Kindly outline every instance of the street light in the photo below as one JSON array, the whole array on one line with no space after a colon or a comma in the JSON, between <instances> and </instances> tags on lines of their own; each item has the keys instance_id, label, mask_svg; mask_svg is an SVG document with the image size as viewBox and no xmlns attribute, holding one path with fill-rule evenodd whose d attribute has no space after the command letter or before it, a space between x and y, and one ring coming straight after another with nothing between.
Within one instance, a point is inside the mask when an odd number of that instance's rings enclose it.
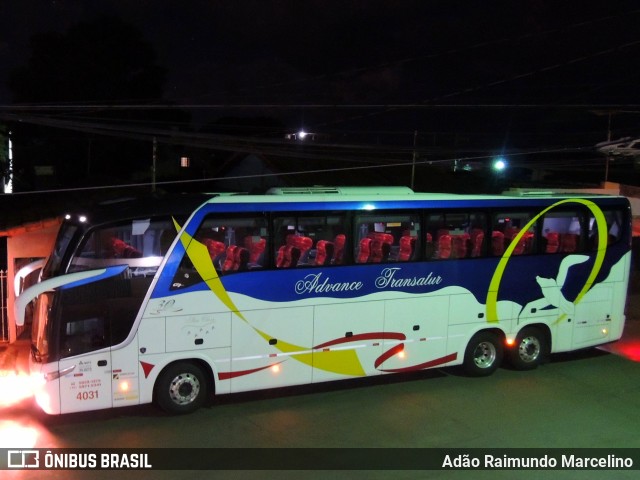
<instances>
[{"instance_id":1,"label":"street light","mask_svg":"<svg viewBox=\"0 0 640 480\"><path fill-rule=\"evenodd\" d=\"M493 165L493 169L498 172L501 172L505 170L507 166L507 164L506 160L502 157L499 157L494 160Z\"/></svg>"}]
</instances>

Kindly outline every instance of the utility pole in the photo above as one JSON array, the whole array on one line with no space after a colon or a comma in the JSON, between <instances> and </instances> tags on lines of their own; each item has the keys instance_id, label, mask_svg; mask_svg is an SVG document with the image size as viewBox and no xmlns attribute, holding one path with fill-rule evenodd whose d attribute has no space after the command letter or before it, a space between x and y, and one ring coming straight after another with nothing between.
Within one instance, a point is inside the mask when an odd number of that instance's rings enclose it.
<instances>
[{"instance_id":1,"label":"utility pole","mask_svg":"<svg viewBox=\"0 0 640 480\"><path fill-rule=\"evenodd\" d=\"M155 193L156 189L156 173L157 151L157 137L153 137L152 161L152 192Z\"/></svg>"},{"instance_id":2,"label":"utility pole","mask_svg":"<svg viewBox=\"0 0 640 480\"><path fill-rule=\"evenodd\" d=\"M413 146L413 152L412 165L411 178L410 187L413 191L414 187L415 179L416 155L416 150L417 134L417 130L414 131Z\"/></svg>"},{"instance_id":3,"label":"utility pole","mask_svg":"<svg viewBox=\"0 0 640 480\"><path fill-rule=\"evenodd\" d=\"M612 154L608 154L606 155L605 166L605 173L604 184L605 182L604 188L606 188L606 184L608 181L609 167L609 163L611 155ZM608 117L607 142L611 142L611 126L612 112L610 111L609 110Z\"/></svg>"}]
</instances>

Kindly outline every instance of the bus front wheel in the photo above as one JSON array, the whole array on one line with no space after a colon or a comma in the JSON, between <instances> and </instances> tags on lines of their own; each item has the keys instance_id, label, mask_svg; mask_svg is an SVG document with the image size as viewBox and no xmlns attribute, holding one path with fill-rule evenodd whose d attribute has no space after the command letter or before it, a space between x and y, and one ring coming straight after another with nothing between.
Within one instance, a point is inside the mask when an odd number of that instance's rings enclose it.
<instances>
[{"instance_id":1,"label":"bus front wheel","mask_svg":"<svg viewBox=\"0 0 640 480\"><path fill-rule=\"evenodd\" d=\"M514 368L518 370L528 370L535 369L542 361L545 355L546 344L545 337L539 329L534 327L525 327L518 334L514 345L509 351L509 359Z\"/></svg>"},{"instance_id":2,"label":"bus front wheel","mask_svg":"<svg viewBox=\"0 0 640 480\"><path fill-rule=\"evenodd\" d=\"M498 335L491 332L480 332L473 336L466 348L463 365L464 369L468 375L477 377L490 375L500 366L503 356L503 349L501 340Z\"/></svg>"},{"instance_id":3,"label":"bus front wheel","mask_svg":"<svg viewBox=\"0 0 640 480\"><path fill-rule=\"evenodd\" d=\"M201 368L191 363L181 362L169 366L162 373L157 381L155 395L157 404L165 411L174 414L181 414L190 413L202 407L207 398L208 392L206 377Z\"/></svg>"}]
</instances>

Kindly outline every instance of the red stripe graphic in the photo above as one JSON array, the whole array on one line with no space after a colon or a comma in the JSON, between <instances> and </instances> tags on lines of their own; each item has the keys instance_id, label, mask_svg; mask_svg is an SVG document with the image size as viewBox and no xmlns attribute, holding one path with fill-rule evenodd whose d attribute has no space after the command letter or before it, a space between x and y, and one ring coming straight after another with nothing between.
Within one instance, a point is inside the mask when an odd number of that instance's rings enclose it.
<instances>
[{"instance_id":1,"label":"red stripe graphic","mask_svg":"<svg viewBox=\"0 0 640 480\"><path fill-rule=\"evenodd\" d=\"M376 360L374 364L375 368L377 368L388 359L391 357L404 350L404 344L401 343L388 350L376 359Z\"/></svg>"},{"instance_id":2,"label":"red stripe graphic","mask_svg":"<svg viewBox=\"0 0 640 480\"><path fill-rule=\"evenodd\" d=\"M399 340L405 340L406 336L402 333L388 332L374 332L370 333L366 333L354 335L347 337L341 337L321 344L312 348L316 349L320 349L325 347L347 343L355 341L370 340L374 340L379 339L384 340L388 339Z\"/></svg>"},{"instance_id":3,"label":"red stripe graphic","mask_svg":"<svg viewBox=\"0 0 640 480\"><path fill-rule=\"evenodd\" d=\"M380 369L380 371L390 373L399 373L420 370L444 364L452 361L457 358L457 353L453 353L442 357L420 364L412 366L394 369ZM393 355L388 355L383 361L390 357ZM376 361L376 367L380 364ZM386 355L385 354L379 358L379 359Z\"/></svg>"},{"instance_id":4,"label":"red stripe graphic","mask_svg":"<svg viewBox=\"0 0 640 480\"><path fill-rule=\"evenodd\" d=\"M261 367L253 369L246 370L233 372L219 372L218 375L219 380L225 380L251 374L259 371L267 369L275 365L277 365L284 362L281 361L276 363Z\"/></svg>"}]
</instances>

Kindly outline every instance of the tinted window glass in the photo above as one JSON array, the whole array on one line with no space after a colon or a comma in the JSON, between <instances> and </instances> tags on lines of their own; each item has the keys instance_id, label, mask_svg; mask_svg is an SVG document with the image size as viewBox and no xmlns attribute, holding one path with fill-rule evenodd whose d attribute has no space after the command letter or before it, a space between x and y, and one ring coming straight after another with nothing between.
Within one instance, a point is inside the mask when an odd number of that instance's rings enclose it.
<instances>
[{"instance_id":1,"label":"tinted window glass","mask_svg":"<svg viewBox=\"0 0 640 480\"><path fill-rule=\"evenodd\" d=\"M542 241L544 246L543 253L574 253L584 250L581 238L582 232L581 215L579 211L575 210L551 210L542 218Z\"/></svg>"},{"instance_id":2,"label":"tinted window glass","mask_svg":"<svg viewBox=\"0 0 640 480\"><path fill-rule=\"evenodd\" d=\"M502 256L506 250L515 242L513 246L512 255L516 255L531 254L536 252L536 224L533 224L527 231L522 232L525 226L530 222L533 217L529 212L507 212L505 213L499 213L493 216L490 246L489 249L491 255L496 256Z\"/></svg>"},{"instance_id":3,"label":"tinted window glass","mask_svg":"<svg viewBox=\"0 0 640 480\"><path fill-rule=\"evenodd\" d=\"M377 213L375 214L360 215L356 217L355 225L354 258L356 263L406 262L419 259L421 229L418 215L407 214Z\"/></svg>"},{"instance_id":4,"label":"tinted window glass","mask_svg":"<svg viewBox=\"0 0 640 480\"><path fill-rule=\"evenodd\" d=\"M338 265L344 263L344 248L347 237L345 233L345 216L337 213L324 215L291 215L274 217L274 256L276 268L287 268Z\"/></svg>"},{"instance_id":5,"label":"tinted window glass","mask_svg":"<svg viewBox=\"0 0 640 480\"><path fill-rule=\"evenodd\" d=\"M95 229L90 232L70 262L69 272L93 269L112 265L129 264L133 276L146 276L154 274L176 235L176 229L170 217L162 219L136 219Z\"/></svg>"},{"instance_id":6,"label":"tinted window glass","mask_svg":"<svg viewBox=\"0 0 640 480\"><path fill-rule=\"evenodd\" d=\"M92 351L118 344L125 340L130 332L145 295L151 283L151 278L133 278L123 274L73 288L59 290L56 299L52 314L56 316L60 325L59 336L60 357L62 358Z\"/></svg>"},{"instance_id":7,"label":"tinted window glass","mask_svg":"<svg viewBox=\"0 0 640 480\"><path fill-rule=\"evenodd\" d=\"M426 255L428 259L449 259L472 258L484 256L486 251L486 240L485 236L486 220L486 214L477 212L445 212L441 213L432 213L427 216L427 230L425 235Z\"/></svg>"}]
</instances>

